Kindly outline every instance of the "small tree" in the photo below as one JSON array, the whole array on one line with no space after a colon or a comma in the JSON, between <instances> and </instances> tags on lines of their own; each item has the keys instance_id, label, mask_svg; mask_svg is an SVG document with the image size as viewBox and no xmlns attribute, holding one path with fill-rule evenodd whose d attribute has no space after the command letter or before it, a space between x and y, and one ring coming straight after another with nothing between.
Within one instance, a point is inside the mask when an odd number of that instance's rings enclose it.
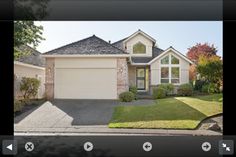
<instances>
[{"instance_id":1,"label":"small tree","mask_svg":"<svg viewBox=\"0 0 236 157\"><path fill-rule=\"evenodd\" d=\"M26 100L27 100L31 98L36 96L37 95L40 84L40 81L38 79L34 78L23 77L20 84L20 90L23 94L23 98Z\"/></svg>"},{"instance_id":2,"label":"small tree","mask_svg":"<svg viewBox=\"0 0 236 157\"><path fill-rule=\"evenodd\" d=\"M223 78L223 64L221 59L219 58L221 57L215 56L209 57L209 58L205 56L201 56L200 55L199 60L197 67L197 71L201 76L202 77L207 81L211 83L215 83L219 85Z\"/></svg>"}]
</instances>

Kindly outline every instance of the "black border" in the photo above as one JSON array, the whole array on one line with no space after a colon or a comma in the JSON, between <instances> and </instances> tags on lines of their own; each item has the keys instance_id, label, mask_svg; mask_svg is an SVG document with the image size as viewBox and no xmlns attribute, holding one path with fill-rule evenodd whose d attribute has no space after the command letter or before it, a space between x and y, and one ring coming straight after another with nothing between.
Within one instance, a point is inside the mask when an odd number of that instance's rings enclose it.
<instances>
[{"instance_id":1,"label":"black border","mask_svg":"<svg viewBox=\"0 0 236 157\"><path fill-rule=\"evenodd\" d=\"M1 83L2 86L0 96L0 101L1 99L0 106L0 123L1 125L0 130L0 134L3 135L13 135L13 126L14 122L13 107L13 98L14 100L13 93L14 88L13 85L13 56L13 21L1 21L0 24L1 43L0 46L1 55L0 59Z\"/></svg>"}]
</instances>

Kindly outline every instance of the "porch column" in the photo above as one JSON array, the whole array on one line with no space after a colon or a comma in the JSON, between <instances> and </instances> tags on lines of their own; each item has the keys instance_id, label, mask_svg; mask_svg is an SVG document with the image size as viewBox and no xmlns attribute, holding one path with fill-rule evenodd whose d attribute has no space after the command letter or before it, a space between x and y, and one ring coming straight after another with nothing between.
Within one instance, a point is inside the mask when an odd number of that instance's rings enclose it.
<instances>
[{"instance_id":1,"label":"porch column","mask_svg":"<svg viewBox=\"0 0 236 157\"><path fill-rule=\"evenodd\" d=\"M54 97L54 65L55 59L53 58L46 58L46 65L45 78L46 76L45 81L45 89L46 99L49 100L53 99Z\"/></svg>"}]
</instances>

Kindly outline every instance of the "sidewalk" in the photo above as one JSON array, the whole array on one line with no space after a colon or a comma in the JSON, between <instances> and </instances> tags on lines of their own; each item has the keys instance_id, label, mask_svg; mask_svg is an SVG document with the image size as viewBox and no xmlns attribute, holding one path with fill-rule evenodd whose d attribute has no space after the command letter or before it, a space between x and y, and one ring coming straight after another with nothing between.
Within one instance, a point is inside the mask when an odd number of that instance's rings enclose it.
<instances>
[{"instance_id":1,"label":"sidewalk","mask_svg":"<svg viewBox=\"0 0 236 157\"><path fill-rule=\"evenodd\" d=\"M107 135L111 134L114 135L149 135L154 136L152 135L159 136L179 136L183 135L196 136L205 136L222 135L221 133L209 130L180 130L160 129L114 129L109 128L105 125L101 125L97 126L93 125L94 126L85 126L73 127L69 127L59 128L61 127L55 128L31 128L15 127L14 135L39 135L43 134L58 135L64 135L69 134L74 135L72 134L81 135L79 134L84 135L84 134L89 135L100 135L98 134Z\"/></svg>"}]
</instances>

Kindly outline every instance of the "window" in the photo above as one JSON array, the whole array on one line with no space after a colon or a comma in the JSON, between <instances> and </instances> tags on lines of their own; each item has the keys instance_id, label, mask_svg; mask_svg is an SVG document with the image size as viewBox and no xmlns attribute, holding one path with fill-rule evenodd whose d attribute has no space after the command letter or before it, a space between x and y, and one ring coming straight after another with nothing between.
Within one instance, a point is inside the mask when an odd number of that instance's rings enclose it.
<instances>
[{"instance_id":1,"label":"window","mask_svg":"<svg viewBox=\"0 0 236 157\"><path fill-rule=\"evenodd\" d=\"M164 57L161 61L161 64L169 64L169 56Z\"/></svg>"},{"instance_id":2,"label":"window","mask_svg":"<svg viewBox=\"0 0 236 157\"><path fill-rule=\"evenodd\" d=\"M180 70L179 72L179 67L171 67L171 83L179 83L179 76Z\"/></svg>"},{"instance_id":3,"label":"window","mask_svg":"<svg viewBox=\"0 0 236 157\"><path fill-rule=\"evenodd\" d=\"M161 58L161 75L160 82L163 83L168 83L179 84L180 82L180 70L179 59L174 56L169 54L170 55L165 56L162 60Z\"/></svg>"},{"instance_id":4,"label":"window","mask_svg":"<svg viewBox=\"0 0 236 157\"><path fill-rule=\"evenodd\" d=\"M140 42L136 43L133 47L133 53L136 54L145 54L146 52L146 46Z\"/></svg>"},{"instance_id":5,"label":"window","mask_svg":"<svg viewBox=\"0 0 236 157\"><path fill-rule=\"evenodd\" d=\"M171 64L179 64L179 59L178 59L172 55L171 56Z\"/></svg>"},{"instance_id":6,"label":"window","mask_svg":"<svg viewBox=\"0 0 236 157\"><path fill-rule=\"evenodd\" d=\"M161 70L161 83L169 83L169 68L167 67L162 67Z\"/></svg>"}]
</instances>

